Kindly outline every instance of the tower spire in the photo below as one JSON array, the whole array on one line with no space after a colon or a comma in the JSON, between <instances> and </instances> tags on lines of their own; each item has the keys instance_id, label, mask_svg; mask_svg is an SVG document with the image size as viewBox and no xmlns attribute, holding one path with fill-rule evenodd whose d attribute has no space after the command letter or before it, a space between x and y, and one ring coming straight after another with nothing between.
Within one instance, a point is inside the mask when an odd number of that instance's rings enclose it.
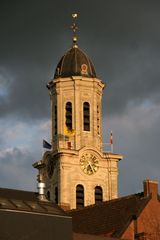
<instances>
[{"instance_id":1,"label":"tower spire","mask_svg":"<svg viewBox=\"0 0 160 240\"><path fill-rule=\"evenodd\" d=\"M78 28L76 24L76 20L78 16L78 14L77 13L73 13L72 16L72 21L73 21L71 26L72 32L73 30L72 43L74 45L71 45L75 48L79 47L78 46L77 43L78 39L77 36L77 32Z\"/></svg>"}]
</instances>

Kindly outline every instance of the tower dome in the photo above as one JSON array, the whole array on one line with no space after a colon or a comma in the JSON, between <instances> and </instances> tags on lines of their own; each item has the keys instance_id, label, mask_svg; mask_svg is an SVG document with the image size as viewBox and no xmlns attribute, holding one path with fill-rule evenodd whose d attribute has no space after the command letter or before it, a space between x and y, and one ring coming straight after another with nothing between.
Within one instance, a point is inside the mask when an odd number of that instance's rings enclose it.
<instances>
[{"instance_id":1,"label":"tower dome","mask_svg":"<svg viewBox=\"0 0 160 240\"><path fill-rule=\"evenodd\" d=\"M60 77L62 78L74 76L97 77L96 76L96 74L95 69L91 61L87 55L76 45L74 45L61 59L57 65L54 77L55 79Z\"/></svg>"}]
</instances>

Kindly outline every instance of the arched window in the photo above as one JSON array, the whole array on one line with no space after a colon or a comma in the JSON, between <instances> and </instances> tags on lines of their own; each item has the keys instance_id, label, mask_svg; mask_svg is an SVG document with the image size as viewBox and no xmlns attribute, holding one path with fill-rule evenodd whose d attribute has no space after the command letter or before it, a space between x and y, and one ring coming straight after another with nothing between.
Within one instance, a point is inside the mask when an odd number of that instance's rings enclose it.
<instances>
[{"instance_id":1,"label":"arched window","mask_svg":"<svg viewBox=\"0 0 160 240\"><path fill-rule=\"evenodd\" d=\"M83 208L84 206L84 189L83 185L80 185L80 184L76 186L76 208Z\"/></svg>"},{"instance_id":2,"label":"arched window","mask_svg":"<svg viewBox=\"0 0 160 240\"><path fill-rule=\"evenodd\" d=\"M55 187L55 203L58 204L58 187Z\"/></svg>"},{"instance_id":3,"label":"arched window","mask_svg":"<svg viewBox=\"0 0 160 240\"><path fill-rule=\"evenodd\" d=\"M103 195L102 188L100 186L96 186L95 189L95 204L97 204L103 201Z\"/></svg>"},{"instance_id":4,"label":"arched window","mask_svg":"<svg viewBox=\"0 0 160 240\"><path fill-rule=\"evenodd\" d=\"M71 102L67 102L66 105L66 127L71 130L72 128L72 103Z\"/></svg>"},{"instance_id":5,"label":"arched window","mask_svg":"<svg viewBox=\"0 0 160 240\"><path fill-rule=\"evenodd\" d=\"M90 106L88 102L84 102L83 105L83 119L84 131L90 131Z\"/></svg>"},{"instance_id":6,"label":"arched window","mask_svg":"<svg viewBox=\"0 0 160 240\"><path fill-rule=\"evenodd\" d=\"M55 127L54 125L55 131L55 135L57 135L57 106L55 105L54 113L55 115Z\"/></svg>"}]
</instances>

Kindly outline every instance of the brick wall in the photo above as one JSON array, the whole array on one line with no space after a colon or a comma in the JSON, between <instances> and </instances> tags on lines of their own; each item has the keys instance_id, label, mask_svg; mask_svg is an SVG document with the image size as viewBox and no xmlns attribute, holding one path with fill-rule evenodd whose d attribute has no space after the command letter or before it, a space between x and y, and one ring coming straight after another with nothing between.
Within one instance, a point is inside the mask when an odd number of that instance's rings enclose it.
<instances>
[{"instance_id":1,"label":"brick wall","mask_svg":"<svg viewBox=\"0 0 160 240\"><path fill-rule=\"evenodd\" d=\"M145 207L137 218L133 219L132 221L126 230L123 234L122 239L135 240L133 239L144 240L159 240L160 238L160 202L158 198L158 183L155 181L146 180L145 182L144 180L144 194L147 198L147 196L151 196L151 198L147 205Z\"/></svg>"}]
</instances>

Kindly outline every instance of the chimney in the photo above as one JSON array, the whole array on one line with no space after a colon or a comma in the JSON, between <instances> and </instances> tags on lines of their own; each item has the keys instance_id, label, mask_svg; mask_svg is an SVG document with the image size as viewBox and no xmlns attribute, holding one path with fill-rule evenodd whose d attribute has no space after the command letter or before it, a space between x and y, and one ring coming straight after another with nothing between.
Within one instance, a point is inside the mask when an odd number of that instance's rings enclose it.
<instances>
[{"instance_id":1,"label":"chimney","mask_svg":"<svg viewBox=\"0 0 160 240\"><path fill-rule=\"evenodd\" d=\"M41 182L38 182L37 189L38 187L38 199L41 201L49 201L46 199L45 192L45 183Z\"/></svg>"},{"instance_id":2,"label":"chimney","mask_svg":"<svg viewBox=\"0 0 160 240\"><path fill-rule=\"evenodd\" d=\"M158 191L158 181L152 180L146 179L148 180L144 180L143 182L144 188L144 196L149 196L151 194L152 199L157 199Z\"/></svg>"}]
</instances>

